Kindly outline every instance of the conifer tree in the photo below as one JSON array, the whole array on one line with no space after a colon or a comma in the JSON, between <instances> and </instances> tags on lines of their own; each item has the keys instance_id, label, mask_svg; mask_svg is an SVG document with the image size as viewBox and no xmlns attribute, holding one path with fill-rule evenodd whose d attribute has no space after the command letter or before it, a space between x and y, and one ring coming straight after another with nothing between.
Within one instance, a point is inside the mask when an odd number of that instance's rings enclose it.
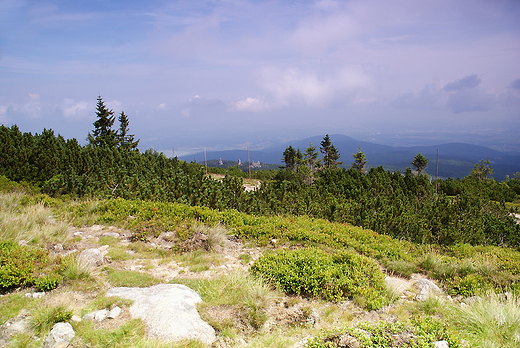
<instances>
[{"instance_id":1,"label":"conifer tree","mask_svg":"<svg viewBox=\"0 0 520 348\"><path fill-rule=\"evenodd\" d=\"M139 141L140 140L134 141L134 134L128 134L129 130L129 122L128 118L123 111L122 111L118 118L120 125L119 129L117 133L118 145L121 149L128 150L133 150L137 148Z\"/></svg>"},{"instance_id":2,"label":"conifer tree","mask_svg":"<svg viewBox=\"0 0 520 348\"><path fill-rule=\"evenodd\" d=\"M320 144L321 145L320 150L323 156L323 166L328 169L336 168L344 162L338 162L340 155L337 150L331 142L328 134L327 133L323 140Z\"/></svg>"},{"instance_id":3,"label":"conifer tree","mask_svg":"<svg viewBox=\"0 0 520 348\"><path fill-rule=\"evenodd\" d=\"M418 175L421 175L423 171L426 167L429 161L428 158L425 157L421 154L423 153L418 153L414 158L412 162L411 163L416 169Z\"/></svg>"},{"instance_id":4,"label":"conifer tree","mask_svg":"<svg viewBox=\"0 0 520 348\"><path fill-rule=\"evenodd\" d=\"M107 108L100 95L97 99L97 103L96 112L97 120L93 123L94 127L91 135L90 131L87 138L90 145L95 146L106 146L113 147L117 145L117 132L112 129L115 119L113 110Z\"/></svg>"},{"instance_id":5,"label":"conifer tree","mask_svg":"<svg viewBox=\"0 0 520 348\"><path fill-rule=\"evenodd\" d=\"M287 147L283 153L283 157L284 156L281 160L285 163L285 167L290 170L294 171L296 168L296 163L297 153L295 149L290 145L291 146Z\"/></svg>"},{"instance_id":6,"label":"conifer tree","mask_svg":"<svg viewBox=\"0 0 520 348\"><path fill-rule=\"evenodd\" d=\"M354 163L352 163L352 168L353 168L359 171L365 172L365 168L367 161L365 154L363 152L362 153L360 148L358 148L357 153L352 155L354 158Z\"/></svg>"}]
</instances>

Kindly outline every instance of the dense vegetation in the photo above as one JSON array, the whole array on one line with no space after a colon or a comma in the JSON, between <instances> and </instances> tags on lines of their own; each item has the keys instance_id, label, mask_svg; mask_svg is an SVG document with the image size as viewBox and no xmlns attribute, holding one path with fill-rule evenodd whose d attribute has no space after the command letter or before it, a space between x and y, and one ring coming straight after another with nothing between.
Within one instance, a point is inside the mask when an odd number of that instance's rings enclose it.
<instances>
[{"instance_id":1,"label":"dense vegetation","mask_svg":"<svg viewBox=\"0 0 520 348\"><path fill-rule=\"evenodd\" d=\"M356 225L395 237L421 243L435 243L445 245L461 243L520 246L520 229L504 204L515 200L520 189L520 181L518 177L502 182L491 179L485 180L470 176L463 179L439 181L437 196L434 185L427 177L408 170L404 173L386 171L381 167L373 168L367 173L354 169L327 169L313 170L311 181L301 166L266 172L259 171L255 174L271 180L264 181L261 188L253 192L245 192L242 187L242 177L229 174L219 181L205 175L204 166L168 158L152 149L142 153L128 146L89 143L81 147L75 139L67 140L46 129L40 134L22 133L16 126L8 127L0 126L0 174L14 181L36 184L43 192L53 196L66 195L73 197L121 198L173 202L204 206L218 210L232 209L257 215L303 215ZM222 173L233 174L241 172L235 167L228 170L220 169Z\"/></svg>"},{"instance_id":2,"label":"dense vegetation","mask_svg":"<svg viewBox=\"0 0 520 348\"><path fill-rule=\"evenodd\" d=\"M236 238L276 250L265 252L250 268L252 276L225 277L219 280L181 280L201 292L205 302L217 306L237 306L243 313L248 326L258 331L266 321L267 296L272 290L264 280L286 293L335 301L350 299L365 309L377 309L395 300L384 284L384 273L406 276L419 272L436 281L451 296L470 296L486 292L517 293L520 288L520 227L510 214L518 207L520 176L500 182L487 178L492 170L489 162L481 161L465 179L433 181L420 173L428 160L419 154L411 162L417 171L389 172L380 167L365 172L366 157L359 148L350 169L338 169L339 155L326 135L320 149L326 161L320 162L317 148L309 144L308 150L287 149L282 160L286 165L281 170L257 171L252 174L263 183L259 189L247 193L242 186L246 174L237 166L210 169L224 177L207 175L203 165L176 160L151 150L141 153L133 136L128 133L129 119L121 112L119 130L113 130L114 117L99 97L95 128L88 136L89 143L83 147L74 139L67 140L48 129L39 134L22 133L16 126L0 128L0 192L0 259L0 291L5 292L20 286L33 286L45 291L61 286L93 288L106 281L113 286L146 286L160 281L148 275L107 266L101 275L84 269L75 256L54 257L48 248L56 243L73 243L64 239L69 224L80 226L97 223L122 227L132 232L130 245L124 247L112 241L110 256L114 262L132 257L125 248L143 254L155 253L161 257L180 257L188 252L183 247L195 234L222 229ZM444 339L450 342L450 347L457 347L457 341L449 330L458 330L470 343L479 342L481 322L471 326L475 332L470 331L462 312L446 313L446 324L427 316L395 323L364 324L325 331L309 340L307 347L336 347L344 335L356 337L365 348L395 344L396 335L410 335L407 347L428 347L434 341ZM497 297L489 320L500 335L488 334L490 341L519 336L515 313L508 318L503 314L517 307L516 296L507 302ZM149 249L146 242L165 233L173 233L175 245L167 250ZM441 309L432 300L422 305L430 315ZM223 333L234 325L216 320L212 325ZM68 320L73 312L63 309L58 317ZM513 323L506 334L502 322ZM467 306L480 312L481 303ZM81 338L88 341L87 326Z\"/></svg>"}]
</instances>

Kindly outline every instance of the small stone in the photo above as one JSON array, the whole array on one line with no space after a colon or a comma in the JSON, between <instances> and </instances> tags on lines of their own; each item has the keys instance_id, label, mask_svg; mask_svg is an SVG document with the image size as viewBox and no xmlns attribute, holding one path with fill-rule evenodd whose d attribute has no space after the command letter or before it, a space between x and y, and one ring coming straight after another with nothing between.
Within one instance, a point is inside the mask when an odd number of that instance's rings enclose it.
<instances>
[{"instance_id":1,"label":"small stone","mask_svg":"<svg viewBox=\"0 0 520 348\"><path fill-rule=\"evenodd\" d=\"M35 298L42 298L45 294L45 292L34 292L36 293L32 293L32 297Z\"/></svg>"},{"instance_id":2,"label":"small stone","mask_svg":"<svg viewBox=\"0 0 520 348\"><path fill-rule=\"evenodd\" d=\"M54 248L53 246L55 252L62 252L64 249L62 245L63 244L56 244L55 246L54 244Z\"/></svg>"},{"instance_id":3,"label":"small stone","mask_svg":"<svg viewBox=\"0 0 520 348\"><path fill-rule=\"evenodd\" d=\"M116 238L120 238L120 237L119 233L115 232L105 232L101 235L104 236L106 236Z\"/></svg>"},{"instance_id":4,"label":"small stone","mask_svg":"<svg viewBox=\"0 0 520 348\"><path fill-rule=\"evenodd\" d=\"M361 346L360 345L357 339L354 337L348 334L344 334L338 339L340 339L339 346L344 347L354 348L358 348Z\"/></svg>"},{"instance_id":5,"label":"small stone","mask_svg":"<svg viewBox=\"0 0 520 348\"><path fill-rule=\"evenodd\" d=\"M44 341L43 348L66 348L70 344L71 340L75 337L75 333L72 327L69 323L58 323L53 326L51 331Z\"/></svg>"},{"instance_id":6,"label":"small stone","mask_svg":"<svg viewBox=\"0 0 520 348\"><path fill-rule=\"evenodd\" d=\"M123 310L119 307L117 306L113 308L108 312L107 317L109 319L114 319L118 316L119 316L122 311Z\"/></svg>"},{"instance_id":7,"label":"small stone","mask_svg":"<svg viewBox=\"0 0 520 348\"><path fill-rule=\"evenodd\" d=\"M94 313L88 313L83 316L83 320L93 320L94 318Z\"/></svg>"},{"instance_id":8,"label":"small stone","mask_svg":"<svg viewBox=\"0 0 520 348\"><path fill-rule=\"evenodd\" d=\"M107 318L108 312L108 310L106 309L101 309L103 310L99 310L95 312L94 313L94 320L100 322Z\"/></svg>"},{"instance_id":9,"label":"small stone","mask_svg":"<svg viewBox=\"0 0 520 348\"><path fill-rule=\"evenodd\" d=\"M448 342L443 340L444 341L438 341L433 343L434 347L435 348L449 348L449 344Z\"/></svg>"},{"instance_id":10,"label":"small stone","mask_svg":"<svg viewBox=\"0 0 520 348\"><path fill-rule=\"evenodd\" d=\"M74 315L71 317L71 321L76 322L80 322L82 320L80 316L76 315Z\"/></svg>"}]
</instances>

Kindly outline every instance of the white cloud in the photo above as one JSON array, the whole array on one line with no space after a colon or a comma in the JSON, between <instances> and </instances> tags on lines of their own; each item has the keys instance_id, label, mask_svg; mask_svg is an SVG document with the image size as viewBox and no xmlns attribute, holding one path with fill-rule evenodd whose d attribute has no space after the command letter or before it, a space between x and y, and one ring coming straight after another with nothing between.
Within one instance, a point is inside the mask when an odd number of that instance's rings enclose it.
<instances>
[{"instance_id":1,"label":"white cloud","mask_svg":"<svg viewBox=\"0 0 520 348\"><path fill-rule=\"evenodd\" d=\"M76 102L72 99L67 98L62 101L61 108L63 117L73 119L80 119L88 116L89 111L88 108L88 103L83 101Z\"/></svg>"},{"instance_id":2,"label":"white cloud","mask_svg":"<svg viewBox=\"0 0 520 348\"><path fill-rule=\"evenodd\" d=\"M293 101L302 102L308 105L320 105L331 102L336 99L349 99L348 95L365 89L370 86L370 78L362 70L359 66L353 66L351 67L344 67L328 73L320 73L311 69L307 70L303 70L298 68L288 68L283 70L275 68L271 68L263 69L261 73L261 83L266 90L273 94L276 99L282 101L286 100ZM367 99L358 97L355 99Z\"/></svg>"},{"instance_id":3,"label":"white cloud","mask_svg":"<svg viewBox=\"0 0 520 348\"><path fill-rule=\"evenodd\" d=\"M25 98L25 102L19 109L20 111L30 117L35 118L39 117L41 113L42 109L40 99L40 95L35 93L29 93ZM14 110L18 109L18 107L14 105Z\"/></svg>"},{"instance_id":4,"label":"white cloud","mask_svg":"<svg viewBox=\"0 0 520 348\"><path fill-rule=\"evenodd\" d=\"M8 118L6 114L8 107L9 106L1 105L0 106L0 123L8 123Z\"/></svg>"},{"instance_id":5,"label":"white cloud","mask_svg":"<svg viewBox=\"0 0 520 348\"><path fill-rule=\"evenodd\" d=\"M158 105L157 108L157 109L164 110L166 109L166 104L164 103L162 103Z\"/></svg>"},{"instance_id":6,"label":"white cloud","mask_svg":"<svg viewBox=\"0 0 520 348\"><path fill-rule=\"evenodd\" d=\"M188 108L183 108L181 111L181 115L185 118L189 118L190 116L190 109Z\"/></svg>"},{"instance_id":7,"label":"white cloud","mask_svg":"<svg viewBox=\"0 0 520 348\"><path fill-rule=\"evenodd\" d=\"M110 109L114 110L114 112L116 115L120 113L122 110L121 108L122 104L118 100L114 100L112 101L108 101L106 102L106 106Z\"/></svg>"},{"instance_id":8,"label":"white cloud","mask_svg":"<svg viewBox=\"0 0 520 348\"><path fill-rule=\"evenodd\" d=\"M241 100L235 103L234 104L233 109L239 111L247 111L256 112L268 110L270 109L270 107L268 103L260 99L256 98L246 98L245 100Z\"/></svg>"}]
</instances>

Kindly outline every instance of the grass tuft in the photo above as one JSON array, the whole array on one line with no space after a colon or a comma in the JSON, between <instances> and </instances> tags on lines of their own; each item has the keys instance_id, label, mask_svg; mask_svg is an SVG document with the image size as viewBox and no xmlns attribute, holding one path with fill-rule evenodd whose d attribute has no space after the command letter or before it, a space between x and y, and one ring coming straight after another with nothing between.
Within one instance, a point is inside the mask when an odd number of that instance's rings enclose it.
<instances>
[{"instance_id":1,"label":"grass tuft","mask_svg":"<svg viewBox=\"0 0 520 348\"><path fill-rule=\"evenodd\" d=\"M479 297L472 303L468 305L463 304L459 307L454 308L451 313L451 319L462 335L468 342L471 347L511 348L520 346L520 301L518 296L512 294L502 295L498 295L494 293L489 293L482 297Z\"/></svg>"}]
</instances>

